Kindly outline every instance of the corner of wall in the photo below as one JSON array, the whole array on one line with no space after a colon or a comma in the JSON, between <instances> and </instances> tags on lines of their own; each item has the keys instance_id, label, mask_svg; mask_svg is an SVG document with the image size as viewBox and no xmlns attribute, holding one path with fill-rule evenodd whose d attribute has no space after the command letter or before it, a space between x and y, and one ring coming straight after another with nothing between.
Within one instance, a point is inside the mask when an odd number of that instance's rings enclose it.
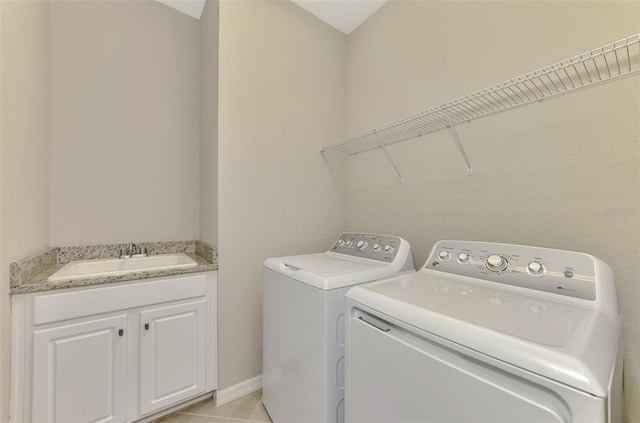
<instances>
[{"instance_id":1,"label":"corner of wall","mask_svg":"<svg viewBox=\"0 0 640 423\"><path fill-rule=\"evenodd\" d=\"M10 396L11 310L9 291L9 262L47 248L50 244L50 217L49 213L50 195L50 47L50 1L0 2L0 25L2 29L0 41L0 140L0 422L9 421Z\"/></svg>"},{"instance_id":2,"label":"corner of wall","mask_svg":"<svg viewBox=\"0 0 640 423\"><path fill-rule=\"evenodd\" d=\"M219 0L207 0L200 19L200 129L199 182L200 186L199 203L199 239L212 245L217 245L218 237L218 142L218 57L219 31Z\"/></svg>"}]
</instances>

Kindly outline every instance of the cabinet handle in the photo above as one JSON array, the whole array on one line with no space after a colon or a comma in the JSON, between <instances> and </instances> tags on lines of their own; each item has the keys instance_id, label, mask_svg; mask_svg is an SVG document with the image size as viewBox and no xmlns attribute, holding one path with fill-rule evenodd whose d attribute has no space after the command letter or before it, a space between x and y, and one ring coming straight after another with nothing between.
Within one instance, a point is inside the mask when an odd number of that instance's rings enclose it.
<instances>
[{"instance_id":1,"label":"cabinet handle","mask_svg":"<svg viewBox=\"0 0 640 423\"><path fill-rule=\"evenodd\" d=\"M123 336L124 334L124 329L119 329L118 334L120 335L118 336Z\"/></svg>"},{"instance_id":2,"label":"cabinet handle","mask_svg":"<svg viewBox=\"0 0 640 423\"><path fill-rule=\"evenodd\" d=\"M144 328L146 329L144 330L149 330L149 323L145 323Z\"/></svg>"}]
</instances>

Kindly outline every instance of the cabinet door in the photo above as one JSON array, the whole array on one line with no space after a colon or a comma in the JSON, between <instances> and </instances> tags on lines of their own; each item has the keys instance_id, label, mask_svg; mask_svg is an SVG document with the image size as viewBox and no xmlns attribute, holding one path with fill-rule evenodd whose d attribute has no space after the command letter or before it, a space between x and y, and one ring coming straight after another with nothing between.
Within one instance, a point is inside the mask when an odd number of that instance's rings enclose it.
<instances>
[{"instance_id":1,"label":"cabinet door","mask_svg":"<svg viewBox=\"0 0 640 423\"><path fill-rule=\"evenodd\" d=\"M127 349L125 331L127 323L126 314L112 317L99 319L34 331L33 342L33 366L32 421L37 422L58 422L62 423L89 422L124 422L126 417L126 359Z\"/></svg>"},{"instance_id":2,"label":"cabinet door","mask_svg":"<svg viewBox=\"0 0 640 423\"><path fill-rule=\"evenodd\" d=\"M140 312L140 414L144 415L174 404L180 401L205 392L206 372L205 356L206 350L206 300L183 304L167 305Z\"/></svg>"}]
</instances>

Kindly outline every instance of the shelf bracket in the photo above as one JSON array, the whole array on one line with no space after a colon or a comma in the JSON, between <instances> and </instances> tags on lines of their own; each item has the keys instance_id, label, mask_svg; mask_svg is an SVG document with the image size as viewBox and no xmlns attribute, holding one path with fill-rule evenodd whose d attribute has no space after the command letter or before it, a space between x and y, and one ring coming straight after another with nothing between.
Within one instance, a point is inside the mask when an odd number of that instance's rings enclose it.
<instances>
[{"instance_id":1,"label":"shelf bracket","mask_svg":"<svg viewBox=\"0 0 640 423\"><path fill-rule=\"evenodd\" d=\"M377 131L375 131L376 140L377 139L381 149L383 150L388 160L391 164L399 178L399 183L403 183L403 179L402 175L394 161L392 157L388 151L385 145L381 142L380 142Z\"/></svg>"},{"instance_id":2,"label":"shelf bracket","mask_svg":"<svg viewBox=\"0 0 640 423\"><path fill-rule=\"evenodd\" d=\"M451 120L447 107L444 110L448 123L448 127L450 131L452 137L456 143L465 162L467 167L467 171L468 175L472 175L473 171L472 172L472 167L467 156L464 148L459 137L454 125Z\"/></svg>"}]
</instances>

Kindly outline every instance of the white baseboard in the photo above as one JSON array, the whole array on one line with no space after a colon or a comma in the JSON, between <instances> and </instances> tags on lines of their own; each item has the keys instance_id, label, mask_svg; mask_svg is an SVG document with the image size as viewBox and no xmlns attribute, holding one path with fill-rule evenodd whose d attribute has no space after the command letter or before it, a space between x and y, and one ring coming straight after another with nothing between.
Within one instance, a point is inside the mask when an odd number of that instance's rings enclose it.
<instances>
[{"instance_id":1,"label":"white baseboard","mask_svg":"<svg viewBox=\"0 0 640 423\"><path fill-rule=\"evenodd\" d=\"M214 396L217 406L221 406L234 400L256 391L262 389L262 375L246 380L227 388L215 391Z\"/></svg>"}]
</instances>

